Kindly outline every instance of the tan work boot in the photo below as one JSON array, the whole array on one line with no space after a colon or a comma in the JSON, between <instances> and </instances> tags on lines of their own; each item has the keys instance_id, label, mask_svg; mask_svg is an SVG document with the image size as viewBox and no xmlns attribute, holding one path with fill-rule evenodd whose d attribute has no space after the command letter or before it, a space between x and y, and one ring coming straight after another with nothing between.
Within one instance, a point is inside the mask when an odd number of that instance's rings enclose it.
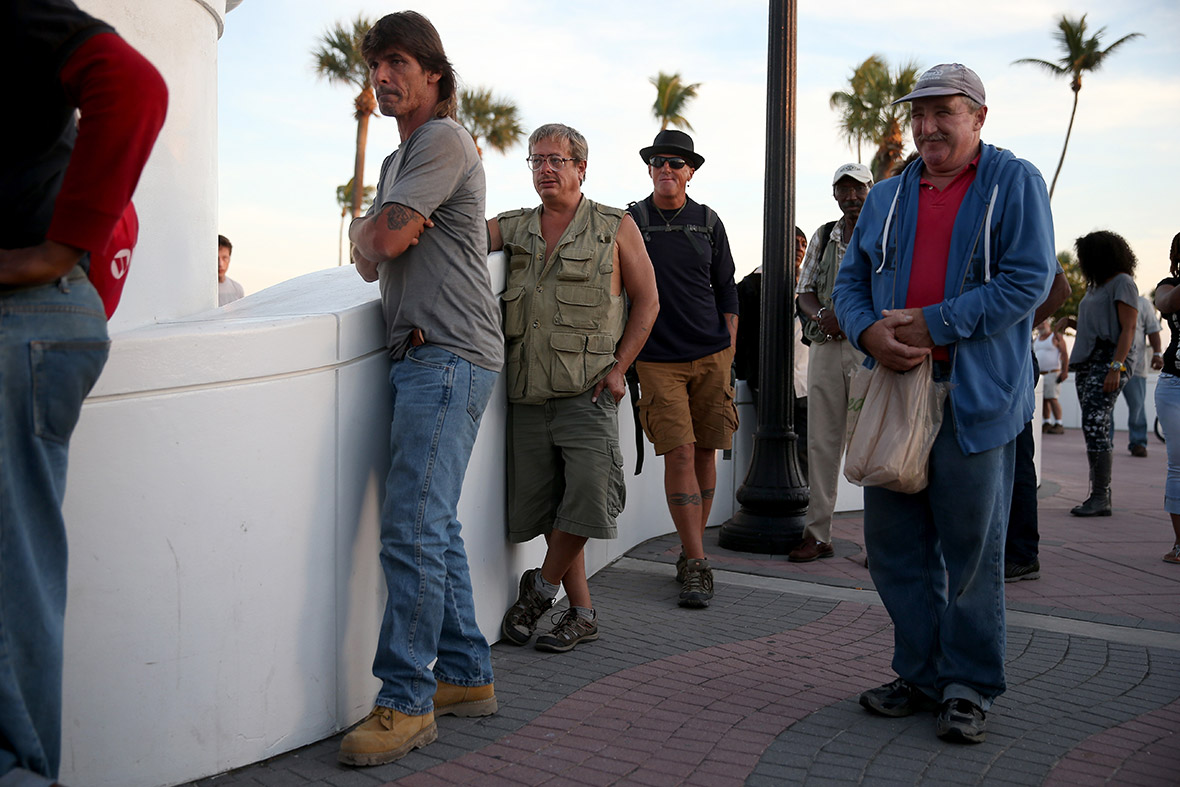
<instances>
[{"instance_id":1,"label":"tan work boot","mask_svg":"<svg viewBox=\"0 0 1180 787\"><path fill-rule=\"evenodd\" d=\"M494 684L472 687L459 686L441 681L437 681L436 691L433 699L435 716L454 715L458 717L478 717L494 714L499 708L494 692Z\"/></svg>"},{"instance_id":2,"label":"tan work boot","mask_svg":"<svg viewBox=\"0 0 1180 787\"><path fill-rule=\"evenodd\" d=\"M437 739L437 728L432 713L416 716L409 716L393 709L376 705L367 718L345 736L341 743L338 759L341 763L358 766L370 766L388 763L401 758L413 749L425 746Z\"/></svg>"}]
</instances>

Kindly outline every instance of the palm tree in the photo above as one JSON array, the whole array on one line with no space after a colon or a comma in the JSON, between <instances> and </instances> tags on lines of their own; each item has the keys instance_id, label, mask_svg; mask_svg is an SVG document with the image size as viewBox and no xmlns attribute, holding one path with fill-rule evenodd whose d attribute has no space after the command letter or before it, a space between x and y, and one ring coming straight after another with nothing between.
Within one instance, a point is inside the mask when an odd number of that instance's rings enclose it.
<instances>
[{"instance_id":1,"label":"palm tree","mask_svg":"<svg viewBox=\"0 0 1180 787\"><path fill-rule=\"evenodd\" d=\"M356 215L368 209L375 197L376 186L364 186L361 211L353 211L354 186L355 180L351 179L345 184L337 187L336 192L337 203L341 208L341 217L338 244L338 266L342 266L343 231L344 219L351 211Z\"/></svg>"},{"instance_id":2,"label":"palm tree","mask_svg":"<svg viewBox=\"0 0 1180 787\"><path fill-rule=\"evenodd\" d=\"M694 129L683 115L688 103L695 99L701 83L684 84L679 73L669 74L660 71L656 77L650 77L649 82L657 89L657 96L652 108L653 116L661 122L661 131L667 129L669 125L680 126L690 131Z\"/></svg>"},{"instance_id":3,"label":"palm tree","mask_svg":"<svg viewBox=\"0 0 1180 787\"><path fill-rule=\"evenodd\" d=\"M509 100L495 97L489 88L477 88L460 90L457 120L471 135L481 158L483 151L479 144L482 138L491 149L503 154L524 136L524 130L520 122L518 107Z\"/></svg>"},{"instance_id":4,"label":"palm tree","mask_svg":"<svg viewBox=\"0 0 1180 787\"><path fill-rule=\"evenodd\" d=\"M1107 28L1100 28L1087 38L1086 14L1076 20L1063 15L1058 23L1058 30L1054 34L1063 54L1057 63L1035 58L1016 59L1013 64L1030 64L1040 66L1054 76L1068 77L1074 95L1073 106L1061 156L1049 190L1051 200L1062 166L1075 118L1083 73L1097 71L1112 52L1125 43L1144 34L1138 33L1127 34L1104 49L1101 48L1101 39Z\"/></svg>"},{"instance_id":5,"label":"palm tree","mask_svg":"<svg viewBox=\"0 0 1180 787\"><path fill-rule=\"evenodd\" d=\"M343 23L338 22L324 33L312 53L316 74L330 82L349 85L359 90L354 102L354 117L357 122L356 146L353 181L353 195L350 203L354 217L360 215L363 193L363 177L369 118L376 113L377 104L369 76L369 70L361 51L363 38L373 23L363 15L358 15L350 27Z\"/></svg>"},{"instance_id":6,"label":"palm tree","mask_svg":"<svg viewBox=\"0 0 1180 787\"><path fill-rule=\"evenodd\" d=\"M878 145L871 164L875 180L879 181L888 176L896 164L904 157L905 137L904 123L908 115L908 108L900 105L894 106L893 102L912 91L920 71L918 64L911 60L900 65L895 73L891 73L888 63L882 56L874 54L856 67L850 77L848 90L833 92L829 106L841 112L840 129L851 146L855 141L859 162L861 157L861 143L868 142Z\"/></svg>"}]
</instances>

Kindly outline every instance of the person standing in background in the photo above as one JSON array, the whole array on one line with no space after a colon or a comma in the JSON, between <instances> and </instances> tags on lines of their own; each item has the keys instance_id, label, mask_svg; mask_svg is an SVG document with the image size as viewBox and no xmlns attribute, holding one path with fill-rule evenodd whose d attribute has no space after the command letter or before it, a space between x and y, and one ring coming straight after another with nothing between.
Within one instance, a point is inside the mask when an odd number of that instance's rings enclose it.
<instances>
[{"instance_id":1,"label":"person standing in background","mask_svg":"<svg viewBox=\"0 0 1180 787\"><path fill-rule=\"evenodd\" d=\"M219 245L218 252L218 288L219 306L223 306L244 297L244 291L241 285L226 275L231 261L232 249L232 244L225 236L218 234Z\"/></svg>"}]
</instances>

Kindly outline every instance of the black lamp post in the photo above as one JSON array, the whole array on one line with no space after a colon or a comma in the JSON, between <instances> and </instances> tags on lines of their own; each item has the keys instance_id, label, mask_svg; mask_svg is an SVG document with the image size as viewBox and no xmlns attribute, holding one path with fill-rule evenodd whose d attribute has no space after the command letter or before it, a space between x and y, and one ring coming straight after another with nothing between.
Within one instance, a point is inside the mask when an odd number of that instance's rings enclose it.
<instances>
[{"instance_id":1,"label":"black lamp post","mask_svg":"<svg viewBox=\"0 0 1180 787\"><path fill-rule=\"evenodd\" d=\"M764 237L760 339L760 387L757 425L750 468L735 497L742 506L721 528L719 542L726 549L771 554L784 554L801 542L809 495L800 473L792 408L787 406L793 386L794 253L795 131L796 3L792 0L771 0L769 12Z\"/></svg>"}]
</instances>

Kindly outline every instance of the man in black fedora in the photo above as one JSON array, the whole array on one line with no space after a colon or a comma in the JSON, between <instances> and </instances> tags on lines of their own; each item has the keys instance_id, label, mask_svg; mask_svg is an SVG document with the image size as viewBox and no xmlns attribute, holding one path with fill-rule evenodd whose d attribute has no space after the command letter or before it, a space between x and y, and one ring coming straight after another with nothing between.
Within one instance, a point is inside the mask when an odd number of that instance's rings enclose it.
<instances>
[{"instance_id":1,"label":"man in black fedora","mask_svg":"<svg viewBox=\"0 0 1180 787\"><path fill-rule=\"evenodd\" d=\"M709 515L716 485L715 451L729 448L738 423L731 373L738 322L738 301L733 259L724 227L714 210L687 197L686 188L705 158L696 152L690 136L678 130L662 130L640 153L654 184L652 195L628 207L642 234L655 271L661 311L636 362L642 393L639 403L642 426L657 455L664 457L666 498L683 547L677 563L677 580L681 585L679 606L693 608L707 607L713 595L713 578L703 546L703 534Z\"/></svg>"}]
</instances>

